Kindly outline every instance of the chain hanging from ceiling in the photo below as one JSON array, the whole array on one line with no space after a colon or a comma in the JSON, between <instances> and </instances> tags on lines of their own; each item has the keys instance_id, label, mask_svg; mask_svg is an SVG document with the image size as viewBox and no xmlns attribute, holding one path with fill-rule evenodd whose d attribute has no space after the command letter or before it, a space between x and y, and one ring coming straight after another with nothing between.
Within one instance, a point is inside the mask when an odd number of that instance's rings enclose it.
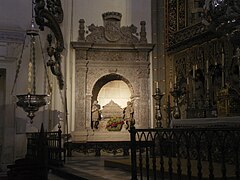
<instances>
[{"instance_id":1,"label":"chain hanging from ceiling","mask_svg":"<svg viewBox=\"0 0 240 180\"><path fill-rule=\"evenodd\" d=\"M21 66L23 56L24 48L25 50L26 39L28 39L29 37L30 43L30 50L28 66L28 79L27 77L28 84L27 93L25 94L17 95L18 100L16 104L20 107L23 108L24 111L28 113L27 115L31 120L31 124L33 121L34 116L35 118L35 112L37 112L38 111L40 107L44 106L48 103L47 102L46 98L49 96L45 94L37 94L36 91L36 58L41 56L36 56L36 52L37 52L36 48L37 44L37 40L40 41L39 32L35 27L33 15L33 10L32 13L31 28L26 31L26 34L21 53L16 72L15 79L12 91L12 94L19 74L19 73ZM50 84L47 85L50 87ZM43 54L42 57L43 59ZM49 79L48 82L49 84Z\"/></svg>"}]
</instances>

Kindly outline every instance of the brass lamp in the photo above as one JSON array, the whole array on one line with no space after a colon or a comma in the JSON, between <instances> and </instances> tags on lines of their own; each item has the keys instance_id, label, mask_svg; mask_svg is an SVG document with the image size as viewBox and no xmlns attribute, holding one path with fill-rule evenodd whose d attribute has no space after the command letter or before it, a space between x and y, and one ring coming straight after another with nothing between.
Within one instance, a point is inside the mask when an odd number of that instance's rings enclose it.
<instances>
[{"instance_id":1,"label":"brass lamp","mask_svg":"<svg viewBox=\"0 0 240 180\"><path fill-rule=\"evenodd\" d=\"M50 57L50 61L46 64L51 67L50 68L53 75L57 76L58 81L60 90L63 90L64 84L63 75L61 69L61 53L64 49L64 45L63 36L59 25L63 20L63 12L61 2L60 0L57 0L53 2L48 0L32 0L32 24L31 29L27 31L26 35L30 37L31 41L30 52L30 58L28 70L28 93L21 95L17 95L18 101L16 106L22 107L24 111L28 113L28 116L32 121L35 115L34 113L39 110L39 108L47 104L47 100L46 99L47 95L36 94L36 66L35 62L36 58L35 43L35 37L38 37L41 45L38 29L35 29L34 23L34 19L40 30L44 32L44 27L48 27L54 35L56 39L55 47L52 47L50 39L48 37L49 47L47 50ZM12 92L15 86L19 71L24 47L23 45L21 56L19 60L13 87ZM48 79L48 83L50 94L51 92L51 87ZM45 70L46 72L46 66L44 63ZM54 59L51 59L53 55ZM47 79L48 75L47 73Z\"/></svg>"},{"instance_id":2,"label":"brass lamp","mask_svg":"<svg viewBox=\"0 0 240 180\"><path fill-rule=\"evenodd\" d=\"M31 120L30 122L32 123L35 116L35 112L37 112L38 111L40 107L45 106L47 103L46 99L47 95L36 94L36 47L35 48L36 44L35 37L39 36L38 30L36 28L35 30L34 22L32 19L32 24L31 29L27 30L26 35L30 37L30 54L28 70L28 93L26 94L21 95L17 95L18 100L16 104L20 107L23 108L24 111L28 113L28 115L27 115Z\"/></svg>"},{"instance_id":3,"label":"brass lamp","mask_svg":"<svg viewBox=\"0 0 240 180\"><path fill-rule=\"evenodd\" d=\"M31 123L34 122L32 121L35 116L35 114L34 113L39 110L39 108L46 105L47 104L45 98L48 96L46 95L42 95L32 94L28 93L28 94L21 95L17 95L18 100L17 105L17 106L22 107L24 111L28 113L29 114L27 116L31 119Z\"/></svg>"}]
</instances>

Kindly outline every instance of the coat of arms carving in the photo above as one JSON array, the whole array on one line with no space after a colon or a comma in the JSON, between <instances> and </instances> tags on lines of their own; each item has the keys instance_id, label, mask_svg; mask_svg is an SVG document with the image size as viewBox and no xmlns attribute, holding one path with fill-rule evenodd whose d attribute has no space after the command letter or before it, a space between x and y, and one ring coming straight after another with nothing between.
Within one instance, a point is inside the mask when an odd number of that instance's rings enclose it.
<instances>
[{"instance_id":1,"label":"coat of arms carving","mask_svg":"<svg viewBox=\"0 0 240 180\"><path fill-rule=\"evenodd\" d=\"M112 20L108 21L106 21L105 24L105 38L109 41L113 42L117 41L121 38L120 29L120 22Z\"/></svg>"},{"instance_id":2,"label":"coat of arms carving","mask_svg":"<svg viewBox=\"0 0 240 180\"><path fill-rule=\"evenodd\" d=\"M137 27L132 24L131 26L122 26L121 28L121 17L122 17L121 13L115 12L107 12L102 14L104 25L102 26L97 26L93 24L87 27L90 33L90 34L86 36L85 40L84 33L84 22L86 22L82 19L78 22L80 22L79 35L79 40L89 42L108 43L146 43L146 41L145 24L141 24L141 30L144 30L139 33L143 35L138 39Z\"/></svg>"},{"instance_id":3,"label":"coat of arms carving","mask_svg":"<svg viewBox=\"0 0 240 180\"><path fill-rule=\"evenodd\" d=\"M102 15L104 21L105 31L105 38L109 41L113 42L118 41L121 37L120 26L120 22L122 15L120 13L116 12L107 12Z\"/></svg>"}]
</instances>

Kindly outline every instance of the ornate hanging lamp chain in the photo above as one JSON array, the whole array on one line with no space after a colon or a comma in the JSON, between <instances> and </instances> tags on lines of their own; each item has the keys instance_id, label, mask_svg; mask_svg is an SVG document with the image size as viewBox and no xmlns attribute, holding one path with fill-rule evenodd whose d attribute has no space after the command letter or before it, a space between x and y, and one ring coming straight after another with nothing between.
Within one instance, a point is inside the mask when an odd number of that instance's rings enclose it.
<instances>
[{"instance_id":1,"label":"ornate hanging lamp chain","mask_svg":"<svg viewBox=\"0 0 240 180\"><path fill-rule=\"evenodd\" d=\"M35 43L35 38L33 35L32 40L32 57L33 71L33 94L36 94L36 55L35 50L36 52Z\"/></svg>"},{"instance_id":2,"label":"ornate hanging lamp chain","mask_svg":"<svg viewBox=\"0 0 240 180\"><path fill-rule=\"evenodd\" d=\"M31 58L30 58L28 66L28 93L32 93L32 62Z\"/></svg>"},{"instance_id":3,"label":"ornate hanging lamp chain","mask_svg":"<svg viewBox=\"0 0 240 180\"><path fill-rule=\"evenodd\" d=\"M28 67L28 93L32 93L32 78L33 76L32 77L33 63L33 52L32 54L33 48L33 39L31 38L33 38L31 35L30 46L30 57Z\"/></svg>"},{"instance_id":4,"label":"ornate hanging lamp chain","mask_svg":"<svg viewBox=\"0 0 240 180\"><path fill-rule=\"evenodd\" d=\"M22 61L23 52L25 47L26 39L26 35L25 33L24 41L22 47L20 56L18 62L16 71L15 76L14 82L13 85L11 92L11 96L13 94L14 88L15 88L19 73Z\"/></svg>"},{"instance_id":5,"label":"ornate hanging lamp chain","mask_svg":"<svg viewBox=\"0 0 240 180\"><path fill-rule=\"evenodd\" d=\"M35 112L37 112L38 111L40 107L45 106L47 103L46 99L47 95L36 94L36 45L36 40L35 36L39 36L38 30L37 30L34 25L33 12L32 10L32 16L31 27L30 29L26 31L26 36L27 34L30 38L30 54L28 66L28 92L27 94L23 94L17 95L18 100L16 104L20 107L23 108L24 111L28 113L28 115L27 115L31 120L30 122L32 123L35 116ZM22 52L20 60L21 59L22 59ZM32 9L33 9L33 3L32 5ZM20 64L18 68L19 70L20 66ZM18 72L16 76L17 78L18 74ZM21 61L18 63L21 64Z\"/></svg>"}]
</instances>

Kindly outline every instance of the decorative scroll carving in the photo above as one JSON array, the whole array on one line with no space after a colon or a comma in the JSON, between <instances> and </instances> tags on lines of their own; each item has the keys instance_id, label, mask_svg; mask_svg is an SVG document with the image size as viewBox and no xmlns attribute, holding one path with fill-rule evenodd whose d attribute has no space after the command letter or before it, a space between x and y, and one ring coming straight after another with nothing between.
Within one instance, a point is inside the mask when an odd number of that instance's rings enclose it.
<instances>
[{"instance_id":1,"label":"decorative scroll carving","mask_svg":"<svg viewBox=\"0 0 240 180\"><path fill-rule=\"evenodd\" d=\"M62 23L63 21L63 11L61 3L61 0L47 0L47 6L48 10L55 18L58 23Z\"/></svg>"},{"instance_id":2,"label":"decorative scroll carving","mask_svg":"<svg viewBox=\"0 0 240 180\"><path fill-rule=\"evenodd\" d=\"M121 18L122 14L115 12L107 12L102 15L104 22L104 26L96 26L92 23L89 27L88 25L88 31L89 29L90 33L86 38L86 42L111 43L145 43L147 42L145 28L146 23L143 20L141 23L140 41L136 36L137 34L137 27L132 24L133 25L127 26L120 26ZM79 30L79 40L83 40L83 28L82 24L84 24L84 20L80 20L79 23L80 23Z\"/></svg>"},{"instance_id":3,"label":"decorative scroll carving","mask_svg":"<svg viewBox=\"0 0 240 180\"><path fill-rule=\"evenodd\" d=\"M48 65L51 69L52 73L57 77L59 84L59 88L62 89L64 85L63 76L61 69L61 52L63 51L64 47L64 42L62 33L60 27L58 23L62 22L63 18L63 11L61 7L61 1L59 0L55 0L53 1L47 0L47 5L48 11L45 7L46 5L45 0L36 0L35 3L35 9L34 7L35 13L35 18L36 22L39 26L40 30L42 30L43 31L45 26L51 29L52 33L53 32L56 39L56 47L52 47L51 42L52 44L52 38L50 34L48 37L49 46L48 50L48 54L50 57L50 59L53 55L55 60L51 59L49 60Z\"/></svg>"},{"instance_id":4,"label":"decorative scroll carving","mask_svg":"<svg viewBox=\"0 0 240 180\"><path fill-rule=\"evenodd\" d=\"M179 29L178 27L179 30L185 28L187 24L187 20L186 13L187 9L186 8L186 0L179 0L178 3L178 25Z\"/></svg>"},{"instance_id":5,"label":"decorative scroll carving","mask_svg":"<svg viewBox=\"0 0 240 180\"><path fill-rule=\"evenodd\" d=\"M168 42L170 45L173 40L174 40L173 33L177 31L177 1L173 0L169 0L167 5L168 13L167 11L168 15L167 23L168 25L167 30L168 38Z\"/></svg>"},{"instance_id":6,"label":"decorative scroll carving","mask_svg":"<svg viewBox=\"0 0 240 180\"><path fill-rule=\"evenodd\" d=\"M173 0L168 0L167 3L167 30L168 40L168 44L172 44L174 41L175 40L174 33L186 27L187 25L187 15L186 17L187 11L186 0L181 0L177 1Z\"/></svg>"},{"instance_id":7,"label":"decorative scroll carving","mask_svg":"<svg viewBox=\"0 0 240 180\"><path fill-rule=\"evenodd\" d=\"M102 26L95 26L94 24L90 24L92 25L88 26L88 30L92 33L86 37L86 41L89 42L104 42L106 41L104 37L104 27Z\"/></svg>"}]
</instances>

